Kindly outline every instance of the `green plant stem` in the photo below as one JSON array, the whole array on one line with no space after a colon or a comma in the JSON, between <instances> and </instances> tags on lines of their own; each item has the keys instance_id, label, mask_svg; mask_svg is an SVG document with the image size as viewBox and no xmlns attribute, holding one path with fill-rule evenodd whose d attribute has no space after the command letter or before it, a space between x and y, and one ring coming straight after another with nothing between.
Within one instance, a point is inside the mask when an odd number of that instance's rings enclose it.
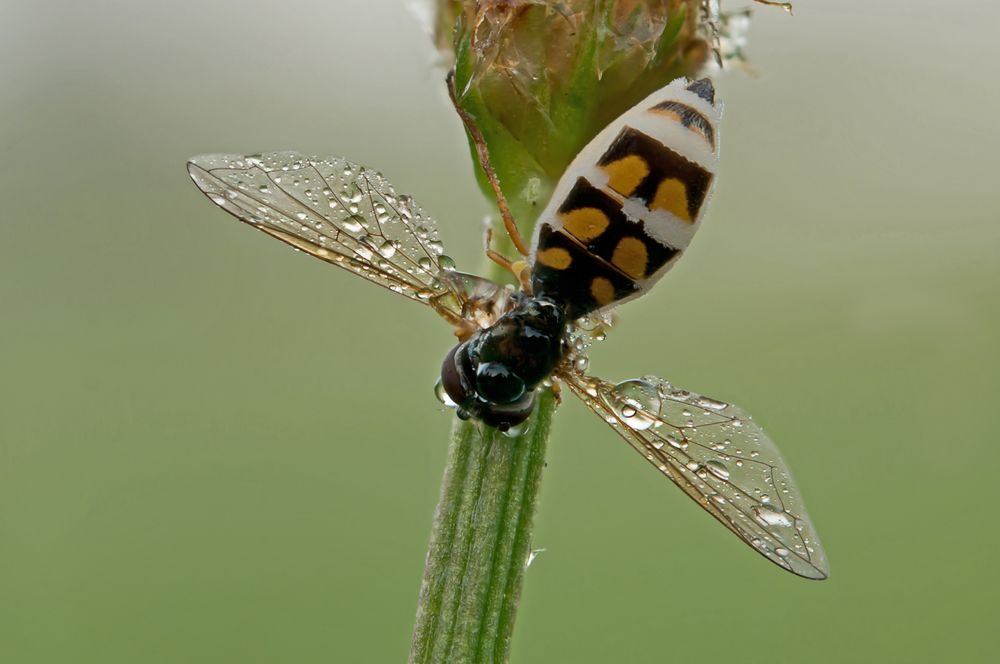
<instances>
[{"instance_id":1,"label":"green plant stem","mask_svg":"<svg viewBox=\"0 0 1000 664\"><path fill-rule=\"evenodd\" d=\"M506 663L530 547L532 526L551 422L556 403L551 389L540 390L535 409L519 436L508 436L478 422L455 420L441 494L436 513L421 587L409 661L413 664ZM532 227L551 188L550 180L526 167L523 160L499 153L504 141L489 141L493 163L501 174L510 207L526 237L530 237ZM510 281L512 276L490 262L486 275L498 282ZM497 233L494 247L511 256L514 248L505 234ZM477 95L466 101L472 112L485 112ZM531 195L523 195L531 176L535 184Z\"/></svg>"},{"instance_id":2,"label":"green plant stem","mask_svg":"<svg viewBox=\"0 0 1000 664\"><path fill-rule=\"evenodd\" d=\"M415 664L455 662L498 663L507 661L516 611L529 552L532 525L555 400L550 390L544 390L523 434L512 438L480 423L457 421L453 430L446 471L426 563L409 661Z\"/></svg>"}]
</instances>

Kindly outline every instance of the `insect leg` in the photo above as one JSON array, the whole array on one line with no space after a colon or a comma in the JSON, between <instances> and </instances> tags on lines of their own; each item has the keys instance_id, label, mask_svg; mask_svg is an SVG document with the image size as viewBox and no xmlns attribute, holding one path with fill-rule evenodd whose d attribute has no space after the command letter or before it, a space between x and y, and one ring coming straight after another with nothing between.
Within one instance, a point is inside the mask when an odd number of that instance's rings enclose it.
<instances>
[{"instance_id":1,"label":"insect leg","mask_svg":"<svg viewBox=\"0 0 1000 664\"><path fill-rule=\"evenodd\" d=\"M475 145L479 161L488 179L496 197L499 210L505 228L518 252L523 256L529 256L529 250L523 239L511 213L505 197L501 189L496 173L491 164L486 143L473 118L459 105L454 85L454 68L448 72L446 81L450 98L457 112L461 118Z\"/></svg>"},{"instance_id":2,"label":"insect leg","mask_svg":"<svg viewBox=\"0 0 1000 664\"><path fill-rule=\"evenodd\" d=\"M770 0L753 0L760 4L771 6L775 6L780 8L784 10L790 14L792 13L792 3L788 2L782 2Z\"/></svg>"},{"instance_id":3,"label":"insect leg","mask_svg":"<svg viewBox=\"0 0 1000 664\"><path fill-rule=\"evenodd\" d=\"M550 377L551 383L552 383L551 388L554 396L556 400L556 405L558 406L562 404L562 384L559 378L554 375Z\"/></svg>"},{"instance_id":4,"label":"insect leg","mask_svg":"<svg viewBox=\"0 0 1000 664\"><path fill-rule=\"evenodd\" d=\"M488 227L485 236L485 253L488 259L492 261L505 270L511 272L518 281L523 291L530 295L532 291L530 280L530 266L523 260L512 261L498 252L491 248L491 243L492 233L493 229Z\"/></svg>"}]
</instances>

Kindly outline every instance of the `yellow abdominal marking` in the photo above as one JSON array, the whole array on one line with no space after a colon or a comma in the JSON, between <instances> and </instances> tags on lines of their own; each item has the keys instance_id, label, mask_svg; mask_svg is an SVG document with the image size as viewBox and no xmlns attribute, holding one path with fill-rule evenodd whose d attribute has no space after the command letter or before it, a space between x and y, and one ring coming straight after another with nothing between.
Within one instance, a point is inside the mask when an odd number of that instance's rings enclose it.
<instances>
[{"instance_id":1,"label":"yellow abdominal marking","mask_svg":"<svg viewBox=\"0 0 1000 664\"><path fill-rule=\"evenodd\" d=\"M655 113L666 117L680 123L684 120L681 115L677 110L670 108L657 108L655 107L649 110Z\"/></svg>"},{"instance_id":2,"label":"yellow abdominal marking","mask_svg":"<svg viewBox=\"0 0 1000 664\"><path fill-rule=\"evenodd\" d=\"M630 197L650 171L649 167L643 158L637 155L630 155L601 167L609 177L608 186L623 196Z\"/></svg>"},{"instance_id":3,"label":"yellow abdominal marking","mask_svg":"<svg viewBox=\"0 0 1000 664\"><path fill-rule=\"evenodd\" d=\"M611 262L629 276L636 280L645 277L648 261L648 253L645 243L641 240L634 237L625 237L620 240L613 253Z\"/></svg>"},{"instance_id":4,"label":"yellow abdominal marking","mask_svg":"<svg viewBox=\"0 0 1000 664\"><path fill-rule=\"evenodd\" d=\"M595 301L602 306L609 304L614 300L614 290L613 286L609 280L603 277L595 277L592 281L590 291Z\"/></svg>"},{"instance_id":5,"label":"yellow abdominal marking","mask_svg":"<svg viewBox=\"0 0 1000 664\"><path fill-rule=\"evenodd\" d=\"M707 134L704 128L700 126L696 125L692 123L688 128L691 131L699 136L704 140L714 147L714 145L712 141Z\"/></svg>"},{"instance_id":6,"label":"yellow abdominal marking","mask_svg":"<svg viewBox=\"0 0 1000 664\"><path fill-rule=\"evenodd\" d=\"M650 111L675 121L691 132L696 134L714 148L714 141L709 136L705 129L697 122L708 122L703 117L692 109L688 109L689 113L695 116L688 124L684 124L685 117L676 108L666 107L661 108L653 107Z\"/></svg>"},{"instance_id":7,"label":"yellow abdominal marking","mask_svg":"<svg viewBox=\"0 0 1000 664\"><path fill-rule=\"evenodd\" d=\"M539 251L537 255L537 260L543 265L552 269L563 270L567 268L571 263L572 259L568 251L559 247L554 247Z\"/></svg>"},{"instance_id":8,"label":"yellow abdominal marking","mask_svg":"<svg viewBox=\"0 0 1000 664\"><path fill-rule=\"evenodd\" d=\"M582 242L590 241L600 236L606 229L610 222L606 214L597 208L587 207L573 210L560 214L564 229Z\"/></svg>"},{"instance_id":9,"label":"yellow abdominal marking","mask_svg":"<svg viewBox=\"0 0 1000 664\"><path fill-rule=\"evenodd\" d=\"M654 198L650 206L651 210L661 209L670 212L686 223L693 223L690 213L686 186L679 180L672 178L666 178L659 184Z\"/></svg>"}]
</instances>

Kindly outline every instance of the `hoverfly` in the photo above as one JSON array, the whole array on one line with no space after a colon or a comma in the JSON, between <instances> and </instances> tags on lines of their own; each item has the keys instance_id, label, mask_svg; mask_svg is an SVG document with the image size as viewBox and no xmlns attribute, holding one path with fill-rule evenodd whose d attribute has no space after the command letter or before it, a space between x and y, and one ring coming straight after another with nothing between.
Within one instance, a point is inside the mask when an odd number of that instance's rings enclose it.
<instances>
[{"instance_id":1,"label":"hoverfly","mask_svg":"<svg viewBox=\"0 0 1000 664\"><path fill-rule=\"evenodd\" d=\"M191 159L187 168L196 185L217 205L246 223L298 249L430 307L454 327L459 342L444 359L438 390L461 417L505 430L528 419L538 390L563 384L644 457L703 508L756 551L788 571L814 580L827 578L827 561L800 495L775 445L744 411L736 406L678 388L654 375L615 384L586 374L586 351L593 339L603 335L611 308L646 292L679 259L696 230L710 195L717 168L720 112L712 81L677 79L630 109L598 134L571 163L538 221L530 250L517 232L489 160L484 141L469 118L462 114L495 192L504 223L523 259L513 263L488 247L486 254L519 277L519 289L458 271L445 253L435 224L409 196L399 194L381 174L337 157L313 158L289 151L246 156L208 155Z\"/></svg>"}]
</instances>

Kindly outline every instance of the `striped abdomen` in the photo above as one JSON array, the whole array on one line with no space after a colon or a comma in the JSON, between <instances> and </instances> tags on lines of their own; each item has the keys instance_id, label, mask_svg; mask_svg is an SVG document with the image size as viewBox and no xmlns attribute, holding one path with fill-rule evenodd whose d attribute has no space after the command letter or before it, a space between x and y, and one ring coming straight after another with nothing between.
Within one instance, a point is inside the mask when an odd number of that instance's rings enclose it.
<instances>
[{"instance_id":1,"label":"striped abdomen","mask_svg":"<svg viewBox=\"0 0 1000 664\"><path fill-rule=\"evenodd\" d=\"M675 262L691 241L709 197L717 166L719 112L714 103L714 88L707 78L692 83L680 78L633 107L603 130L574 160L558 184L549 205L542 214L535 232L532 282L536 293L545 293L566 303L571 319L642 294Z\"/></svg>"}]
</instances>

